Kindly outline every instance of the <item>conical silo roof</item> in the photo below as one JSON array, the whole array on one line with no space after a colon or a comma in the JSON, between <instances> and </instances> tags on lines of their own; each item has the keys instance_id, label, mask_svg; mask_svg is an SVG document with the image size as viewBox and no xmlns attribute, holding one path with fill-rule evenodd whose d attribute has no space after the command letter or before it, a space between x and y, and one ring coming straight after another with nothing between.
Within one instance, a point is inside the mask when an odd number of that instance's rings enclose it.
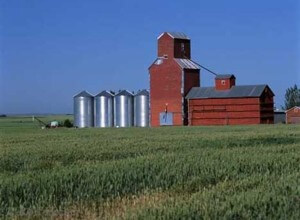
<instances>
[{"instance_id":1,"label":"conical silo roof","mask_svg":"<svg viewBox=\"0 0 300 220\"><path fill-rule=\"evenodd\" d=\"M135 96L144 95L148 96L149 95L149 91L145 89L144 89L140 91L138 91L135 95Z\"/></svg>"},{"instance_id":2,"label":"conical silo roof","mask_svg":"<svg viewBox=\"0 0 300 220\"><path fill-rule=\"evenodd\" d=\"M88 92L84 90L84 91L81 92L75 95L74 98L79 97L93 97L93 95L92 95Z\"/></svg>"},{"instance_id":3,"label":"conical silo roof","mask_svg":"<svg viewBox=\"0 0 300 220\"><path fill-rule=\"evenodd\" d=\"M133 96L133 94L127 90L121 90L120 92L115 95L117 96L121 96L122 95L129 96Z\"/></svg>"},{"instance_id":4,"label":"conical silo roof","mask_svg":"<svg viewBox=\"0 0 300 220\"><path fill-rule=\"evenodd\" d=\"M96 95L96 97L102 96L107 97L111 97L115 95L110 91L106 90L105 90L101 92Z\"/></svg>"}]
</instances>

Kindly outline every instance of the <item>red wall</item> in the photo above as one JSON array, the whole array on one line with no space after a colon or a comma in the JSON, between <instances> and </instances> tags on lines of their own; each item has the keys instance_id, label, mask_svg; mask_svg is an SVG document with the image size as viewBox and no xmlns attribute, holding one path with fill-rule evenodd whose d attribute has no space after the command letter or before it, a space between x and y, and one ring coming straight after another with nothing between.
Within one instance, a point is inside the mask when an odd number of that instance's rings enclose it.
<instances>
[{"instance_id":1,"label":"red wall","mask_svg":"<svg viewBox=\"0 0 300 220\"><path fill-rule=\"evenodd\" d=\"M184 97L186 96L192 87L199 87L200 85L200 70L196 70L190 69L188 70L184 70ZM184 99L184 125L188 125L188 106L187 101L188 100Z\"/></svg>"},{"instance_id":2,"label":"red wall","mask_svg":"<svg viewBox=\"0 0 300 220\"><path fill-rule=\"evenodd\" d=\"M158 57L162 57L167 54L168 58L177 58L190 59L191 55L190 40L184 39L174 39L169 35L166 33L164 33L158 40ZM182 51L181 46L181 44L184 44L184 51Z\"/></svg>"},{"instance_id":3,"label":"red wall","mask_svg":"<svg viewBox=\"0 0 300 220\"><path fill-rule=\"evenodd\" d=\"M165 111L166 102L168 104L168 112L173 112L173 125L183 125L182 108L182 102L183 98L181 93L182 81L182 71L176 61L172 59L164 59L164 61L161 65L157 65L153 64L149 69L150 75L150 108L151 126L155 127L160 125L159 118L159 114Z\"/></svg>"},{"instance_id":4,"label":"red wall","mask_svg":"<svg viewBox=\"0 0 300 220\"><path fill-rule=\"evenodd\" d=\"M292 124L296 123L298 124L299 122L300 124L300 109L298 108L293 108L289 110L286 113L287 121L285 122L289 124L294 123Z\"/></svg>"},{"instance_id":5,"label":"red wall","mask_svg":"<svg viewBox=\"0 0 300 220\"><path fill-rule=\"evenodd\" d=\"M229 89L233 86L235 85L235 79L233 78L229 78L231 79L215 79L215 86L217 90L225 90ZM222 84L222 81L225 81L225 84Z\"/></svg>"},{"instance_id":6,"label":"red wall","mask_svg":"<svg viewBox=\"0 0 300 220\"><path fill-rule=\"evenodd\" d=\"M186 70L183 71L185 72L184 79L184 96L186 96L192 87L199 87L200 85L200 70L190 69Z\"/></svg>"},{"instance_id":7,"label":"red wall","mask_svg":"<svg viewBox=\"0 0 300 220\"><path fill-rule=\"evenodd\" d=\"M261 122L263 124L273 124L274 122L274 104L273 97L269 91L268 89L264 91L264 92L260 98L260 104Z\"/></svg>"},{"instance_id":8,"label":"red wall","mask_svg":"<svg viewBox=\"0 0 300 220\"><path fill-rule=\"evenodd\" d=\"M162 56L167 55L169 59L174 57L174 39L167 34L163 34L158 40L158 57L164 57Z\"/></svg>"},{"instance_id":9,"label":"red wall","mask_svg":"<svg viewBox=\"0 0 300 220\"><path fill-rule=\"evenodd\" d=\"M229 98L227 99L195 99L189 100L189 125L222 125L251 124L261 124L260 102L260 98Z\"/></svg>"},{"instance_id":10,"label":"red wall","mask_svg":"<svg viewBox=\"0 0 300 220\"><path fill-rule=\"evenodd\" d=\"M166 104L167 103L168 112L173 113L173 125L188 125L187 101L184 98L192 87L199 87L199 70L183 70L173 58L190 58L190 40L182 39L174 39L165 32L158 40L158 57L168 56L168 59L162 59L163 63L159 65L154 64L150 66L149 70L150 78L150 115L151 127L160 126L159 116L161 112L165 112ZM184 45L184 54L181 48L182 42Z\"/></svg>"}]
</instances>

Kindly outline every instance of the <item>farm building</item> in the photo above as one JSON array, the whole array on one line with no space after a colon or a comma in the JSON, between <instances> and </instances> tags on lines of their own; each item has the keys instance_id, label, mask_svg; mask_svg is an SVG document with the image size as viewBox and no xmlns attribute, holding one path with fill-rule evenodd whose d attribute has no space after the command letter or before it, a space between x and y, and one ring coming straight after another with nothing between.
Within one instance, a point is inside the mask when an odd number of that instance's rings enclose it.
<instances>
[{"instance_id":1,"label":"farm building","mask_svg":"<svg viewBox=\"0 0 300 220\"><path fill-rule=\"evenodd\" d=\"M300 124L300 107L298 106L296 106L286 111L286 123L289 124Z\"/></svg>"},{"instance_id":2,"label":"farm building","mask_svg":"<svg viewBox=\"0 0 300 220\"><path fill-rule=\"evenodd\" d=\"M186 97L188 101L189 117L189 125L220 125L243 124L269 124L274 122L273 99L274 94L267 85L257 85L235 86L235 79L234 75L218 75L215 79L215 87L196 87L192 88Z\"/></svg>"},{"instance_id":3,"label":"farm building","mask_svg":"<svg viewBox=\"0 0 300 220\"><path fill-rule=\"evenodd\" d=\"M200 87L200 65L191 60L191 52L190 39L183 33L164 32L158 38L158 57L149 68L150 84L150 116L151 126L172 125L217 125L274 123L273 98L274 95L268 85L235 86L235 75L217 75L215 79L215 87Z\"/></svg>"},{"instance_id":4,"label":"farm building","mask_svg":"<svg viewBox=\"0 0 300 220\"><path fill-rule=\"evenodd\" d=\"M196 87L200 85L200 68L196 63L191 60L191 55L190 40L184 33L179 33L165 32L158 37L158 57L149 68L150 82L150 105L151 111L150 115L151 121L151 126L168 125L187 125L188 123L187 103L185 97L192 87Z\"/></svg>"},{"instance_id":5,"label":"farm building","mask_svg":"<svg viewBox=\"0 0 300 220\"><path fill-rule=\"evenodd\" d=\"M286 115L285 111L279 110L275 110L274 113L274 124L282 124L286 123Z\"/></svg>"}]
</instances>

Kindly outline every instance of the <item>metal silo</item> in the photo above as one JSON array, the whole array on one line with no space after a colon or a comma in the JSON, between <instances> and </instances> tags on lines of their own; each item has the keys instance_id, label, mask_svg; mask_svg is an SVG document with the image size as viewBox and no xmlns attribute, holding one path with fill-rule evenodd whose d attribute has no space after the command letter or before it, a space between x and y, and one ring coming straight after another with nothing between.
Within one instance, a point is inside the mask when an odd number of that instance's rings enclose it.
<instances>
[{"instance_id":1,"label":"metal silo","mask_svg":"<svg viewBox=\"0 0 300 220\"><path fill-rule=\"evenodd\" d=\"M88 127L93 127L94 125L94 97L89 93L85 91L83 91L78 94L74 96L74 126L81 128Z\"/></svg>"},{"instance_id":2,"label":"metal silo","mask_svg":"<svg viewBox=\"0 0 300 220\"><path fill-rule=\"evenodd\" d=\"M134 97L134 126L141 127L145 127L149 126L149 92L146 90L141 90L143 91L139 91Z\"/></svg>"},{"instance_id":3,"label":"metal silo","mask_svg":"<svg viewBox=\"0 0 300 220\"><path fill-rule=\"evenodd\" d=\"M114 111L113 113L114 107L114 103L113 98L114 100L114 96L111 92L107 91L102 91L102 92L95 96L95 127L112 127L114 122Z\"/></svg>"},{"instance_id":4,"label":"metal silo","mask_svg":"<svg viewBox=\"0 0 300 220\"><path fill-rule=\"evenodd\" d=\"M133 126L133 94L126 90L122 90L117 94L115 95L114 102L114 123L115 127L129 127Z\"/></svg>"}]
</instances>

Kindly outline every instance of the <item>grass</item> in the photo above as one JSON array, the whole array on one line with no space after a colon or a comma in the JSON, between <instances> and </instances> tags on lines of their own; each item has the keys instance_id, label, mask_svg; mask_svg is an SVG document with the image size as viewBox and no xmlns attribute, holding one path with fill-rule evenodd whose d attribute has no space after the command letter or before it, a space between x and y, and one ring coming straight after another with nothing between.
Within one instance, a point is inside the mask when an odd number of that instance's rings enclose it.
<instances>
[{"instance_id":1,"label":"grass","mask_svg":"<svg viewBox=\"0 0 300 220\"><path fill-rule=\"evenodd\" d=\"M234 219L300 219L300 126L292 125L233 126L217 127L181 127L110 129L69 129L63 128L42 130L28 118L0 118L0 216L18 219L46 216L59 219L83 218L88 219L102 218L107 219L154 219L158 218L175 219L195 218L200 219L213 219L217 218ZM61 120L54 116L45 120Z\"/></svg>"}]
</instances>

